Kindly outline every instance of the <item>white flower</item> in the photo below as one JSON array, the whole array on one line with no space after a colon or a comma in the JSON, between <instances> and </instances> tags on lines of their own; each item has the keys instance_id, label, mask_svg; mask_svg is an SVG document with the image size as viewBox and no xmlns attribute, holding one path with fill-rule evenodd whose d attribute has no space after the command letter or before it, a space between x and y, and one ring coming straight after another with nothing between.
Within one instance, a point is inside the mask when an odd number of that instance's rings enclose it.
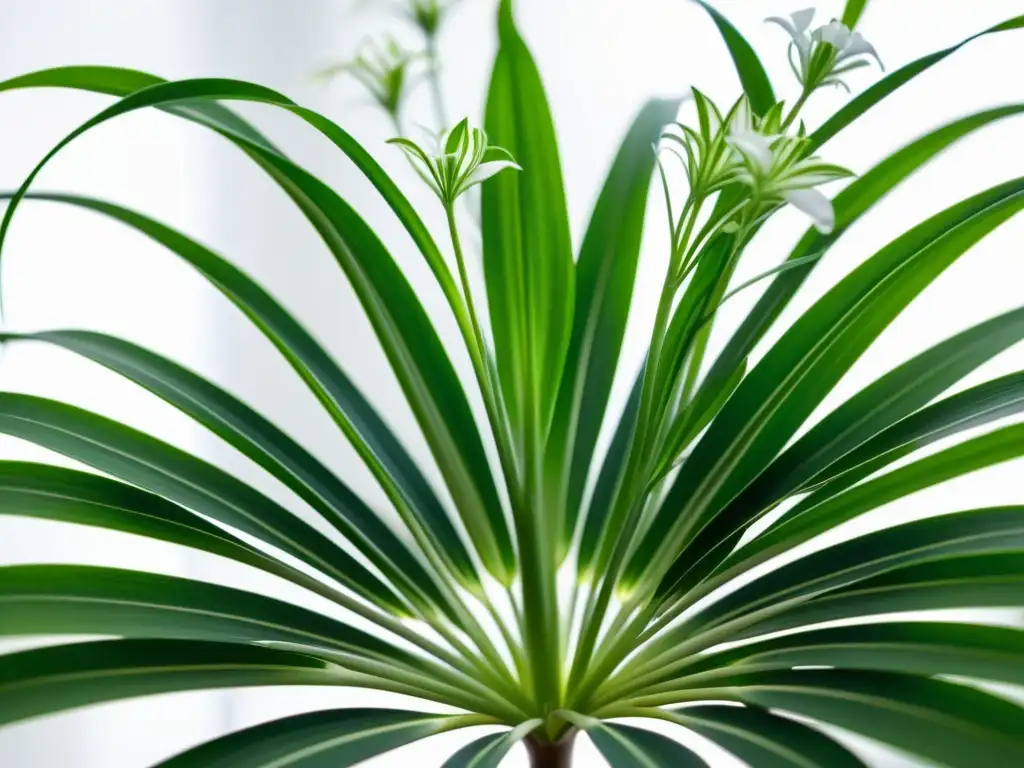
<instances>
[{"instance_id":1,"label":"white flower","mask_svg":"<svg viewBox=\"0 0 1024 768\"><path fill-rule=\"evenodd\" d=\"M851 31L842 21L834 20L809 32L814 15L814 9L806 9L792 14L791 18L772 17L765 20L783 28L792 37L789 50L791 67L799 81L808 93L823 85L846 86L839 76L845 73L867 65L863 57L873 57L884 71L884 66L874 47L858 32Z\"/></svg>"},{"instance_id":2,"label":"white flower","mask_svg":"<svg viewBox=\"0 0 1024 768\"><path fill-rule=\"evenodd\" d=\"M403 138L396 138L388 141L405 151L422 171L421 175L445 206L451 206L461 194L506 169L522 170L506 150L489 144L487 135L482 129L468 127L468 119L464 119L454 129L438 138L433 154L429 154L414 142Z\"/></svg>"},{"instance_id":3,"label":"white flower","mask_svg":"<svg viewBox=\"0 0 1024 768\"><path fill-rule=\"evenodd\" d=\"M833 205L829 199L817 189L809 188L801 188L784 193L784 198L791 204L809 216L812 220L816 229L823 234L831 233L835 225L835 217Z\"/></svg>"}]
</instances>

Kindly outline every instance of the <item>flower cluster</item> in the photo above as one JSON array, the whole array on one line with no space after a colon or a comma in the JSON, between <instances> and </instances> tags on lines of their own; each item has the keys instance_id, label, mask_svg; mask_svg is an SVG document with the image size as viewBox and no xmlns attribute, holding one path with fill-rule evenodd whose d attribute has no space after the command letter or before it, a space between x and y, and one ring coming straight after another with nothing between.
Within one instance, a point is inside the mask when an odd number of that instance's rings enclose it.
<instances>
[{"instance_id":1,"label":"flower cluster","mask_svg":"<svg viewBox=\"0 0 1024 768\"><path fill-rule=\"evenodd\" d=\"M410 68L422 55L407 51L391 36L378 41L366 41L358 55L351 61L326 67L315 74L318 79L327 80L344 73L352 75L367 89L374 99L393 119L397 119L410 82Z\"/></svg>"},{"instance_id":2,"label":"flower cluster","mask_svg":"<svg viewBox=\"0 0 1024 768\"><path fill-rule=\"evenodd\" d=\"M784 29L792 39L789 48L789 62L806 95L823 86L835 85L849 90L841 77L851 71L869 65L868 57L874 58L884 71L884 67L873 46L858 32L852 31L840 21L835 20L812 31L811 26L815 13L814 9L806 9L792 14L790 18L774 17L768 18L767 22L776 24Z\"/></svg>"},{"instance_id":3,"label":"flower cluster","mask_svg":"<svg viewBox=\"0 0 1024 768\"><path fill-rule=\"evenodd\" d=\"M788 202L809 215L820 232L830 232L834 225L834 213L829 199L815 187L851 175L847 169L825 163L807 152L807 139L801 128L796 135L787 135L784 128L783 104L777 104L760 119L753 114L746 97L742 97L724 117L712 101L699 91L694 90L694 101L698 118L696 129L682 123L677 124L680 134L666 133L669 146L684 163L692 197L701 199L730 185L739 184L747 189L744 208L751 220L781 203Z\"/></svg>"},{"instance_id":4,"label":"flower cluster","mask_svg":"<svg viewBox=\"0 0 1024 768\"><path fill-rule=\"evenodd\" d=\"M405 151L420 170L425 181L432 188L446 208L451 208L458 197L468 190L506 169L522 170L507 150L489 144L487 135L483 130L469 126L467 118L449 132L438 137L434 149L428 153L413 141L403 138L395 138L388 141Z\"/></svg>"}]
</instances>

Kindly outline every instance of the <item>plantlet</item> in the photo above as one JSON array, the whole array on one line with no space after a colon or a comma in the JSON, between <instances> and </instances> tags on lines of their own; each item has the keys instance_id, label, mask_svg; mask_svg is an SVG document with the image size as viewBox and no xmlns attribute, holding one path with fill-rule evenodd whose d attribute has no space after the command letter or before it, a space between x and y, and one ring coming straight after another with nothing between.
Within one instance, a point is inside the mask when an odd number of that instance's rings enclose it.
<instances>
[{"instance_id":1,"label":"plantlet","mask_svg":"<svg viewBox=\"0 0 1024 768\"><path fill-rule=\"evenodd\" d=\"M893 526L810 551L795 549L897 498L1024 454L1024 425L1010 423L956 442L948 439L1024 409L1024 372L945 395L958 381L1024 337L1024 307L968 328L886 373L796 437L828 393L895 317L974 244L1024 208L1024 178L980 192L912 227L836 283L752 363L751 354L832 245L894 187L957 140L1024 111L1015 104L968 115L923 136L857 177L830 161L828 140L963 44L923 57L882 77L818 127L805 127L800 111L809 97L878 55L856 31L865 0L849 1L842 19L814 28L810 11L774 21L788 31L799 90L791 106L778 99L752 48L721 14L703 2L732 53L745 92L724 109L695 88L690 117L679 119L680 101L652 101L640 111L614 161L578 250L571 242L555 131L539 74L505 0L498 11L499 45L481 128L464 119L431 146L396 138L447 214L448 242L442 246L376 159L336 123L260 85L220 78L168 82L145 73L104 67L47 69L0 83L0 90L60 86L117 96L119 100L67 136L9 198L0 243L24 199L57 202L106 215L155 239L194 267L242 311L281 353L365 463L402 523L398 532L299 443L233 395L163 356L110 336L77 330L2 334L7 344L35 340L68 349L132 379L206 427L291 489L362 556L218 467L99 415L34 396L0 393L0 430L94 467L101 475L25 462L0 462L0 512L112 529L192 547L259 569L338 605L346 618L334 618L268 596L181 578L91 566L23 565L0 568L0 635L99 635L115 637L0 656L0 723L160 691L277 685L355 686L407 694L454 709L455 714L365 709L319 711L281 719L221 737L169 759L162 766L340 768L445 731L492 725L449 759L446 768L493 768L521 741L536 768L570 766L573 745L584 732L614 768L705 765L689 746L616 718L655 718L700 735L752 766L855 768L863 761L817 725L836 726L953 768L1024 766L1024 710L970 681L1024 684L1024 633L1017 629L887 616L916 610L1024 606L1024 507L971 509ZM315 228L359 297L429 447L445 487L442 495L350 377L264 287L193 239L124 206L83 196L30 190L39 169L74 138L112 118L152 107L205 126L234 144L279 184ZM472 380L461 380L418 297L381 240L339 193L291 160L225 104L234 100L274 105L314 127L366 174L409 235L442 291L472 365ZM666 196L671 252L646 356L623 412L608 406L634 288L649 189ZM814 224L773 270L737 286L732 276L765 220L792 204ZM716 358L705 359L719 306L755 283L765 291ZM408 54L397 49L365 83L399 124ZM456 206L479 215L486 300L473 294ZM450 4L416 2L409 8L431 42ZM604 422L616 425L608 451L595 450ZM971 38L1024 27L1019 16ZM915 452L942 439L948 446L922 457ZM472 387L484 405L479 415L470 407ZM847 183L831 200L826 184Z\"/></svg>"}]
</instances>

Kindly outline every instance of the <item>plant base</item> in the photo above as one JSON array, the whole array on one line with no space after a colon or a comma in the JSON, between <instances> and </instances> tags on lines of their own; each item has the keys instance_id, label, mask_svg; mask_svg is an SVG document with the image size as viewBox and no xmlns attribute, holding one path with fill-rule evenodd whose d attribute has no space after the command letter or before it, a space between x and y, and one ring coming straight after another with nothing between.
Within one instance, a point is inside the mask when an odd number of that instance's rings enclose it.
<instances>
[{"instance_id":1,"label":"plant base","mask_svg":"<svg viewBox=\"0 0 1024 768\"><path fill-rule=\"evenodd\" d=\"M573 749L577 732L573 730L567 733L556 742L542 741L532 738L527 738L524 742L529 755L531 768L570 768L572 760Z\"/></svg>"}]
</instances>

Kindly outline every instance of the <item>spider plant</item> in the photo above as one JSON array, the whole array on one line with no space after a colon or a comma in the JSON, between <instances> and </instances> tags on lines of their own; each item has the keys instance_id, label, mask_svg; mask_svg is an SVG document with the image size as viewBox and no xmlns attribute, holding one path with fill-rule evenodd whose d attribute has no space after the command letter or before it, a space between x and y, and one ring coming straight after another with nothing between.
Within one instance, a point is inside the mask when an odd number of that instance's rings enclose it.
<instances>
[{"instance_id":1,"label":"spider plant","mask_svg":"<svg viewBox=\"0 0 1024 768\"><path fill-rule=\"evenodd\" d=\"M857 177L822 159L832 138L910 81L976 38L1024 27L1020 16L884 75L819 126L806 128L799 112L818 89L873 72L874 49L854 30L867 3L849 0L841 20L814 27L810 11L774 21L787 33L798 86L788 106L776 94L752 47L720 13L703 2L734 60L744 91L722 106L695 89L692 104L653 100L641 110L621 144L578 250L571 244L556 134L540 76L505 0L498 10L499 45L481 129L461 121L430 148L397 138L437 197L450 229L440 242L372 154L333 121L259 85L220 78L169 82L143 72L92 66L42 70L0 83L0 89L69 87L118 98L60 142L9 199L0 240L25 199L92 210L145 234L193 266L252 322L285 359L368 467L402 524L393 525L294 439L233 395L161 355L108 335L72 330L3 334L5 343L42 342L79 354L134 381L194 419L297 494L327 525L316 526L210 463L97 414L39 397L0 393L0 430L89 465L96 473L23 462L0 462L0 512L105 528L191 547L271 574L339 607L331 616L265 595L188 579L113 568L42 564L0 567L1 634L111 637L0 657L0 720L5 723L95 703L162 692L254 686L352 686L418 696L428 710L331 709L275 720L210 741L167 760L163 766L346 766L441 732L489 725L444 766L495 766L521 741L536 768L570 765L575 739L584 732L614 768L705 765L684 743L616 718L648 718L709 739L751 766L854 767L864 763L831 735L838 727L946 766L1024 766L1024 710L978 683L1024 684L1024 634L1016 629L906 617L906 612L1024 605L1024 507L971 509L891 526L823 547L818 537L891 501L935 484L1024 454L1024 425L1004 421L1024 408L1024 372L946 394L959 380L1024 337L1024 307L968 328L886 373L797 436L829 392L893 319L974 244L1024 208L1024 177L981 191L913 226L839 280L754 361L751 354L834 243L908 176L958 140L1024 110L1015 104L971 114L927 133ZM439 468L444 488L435 487L373 404L309 332L264 287L202 244L128 207L84 196L29 190L38 170L76 137L120 115L151 107L206 127L238 147L294 200L354 288ZM379 237L345 200L224 104L231 101L269 104L314 127L372 182L429 266L460 332L458 348L445 349L419 298ZM637 267L650 189L667 196L670 254L649 346L625 409L609 408ZM732 276L766 220L788 204L808 212L814 224L757 284L763 294L715 358L707 353L717 308L739 289ZM460 237L467 190L478 185L485 296L474 296ZM451 358L468 354L473 376L458 377ZM595 449L604 423L615 433L607 452ZM832 200L818 187L837 178L846 185Z\"/></svg>"}]
</instances>

